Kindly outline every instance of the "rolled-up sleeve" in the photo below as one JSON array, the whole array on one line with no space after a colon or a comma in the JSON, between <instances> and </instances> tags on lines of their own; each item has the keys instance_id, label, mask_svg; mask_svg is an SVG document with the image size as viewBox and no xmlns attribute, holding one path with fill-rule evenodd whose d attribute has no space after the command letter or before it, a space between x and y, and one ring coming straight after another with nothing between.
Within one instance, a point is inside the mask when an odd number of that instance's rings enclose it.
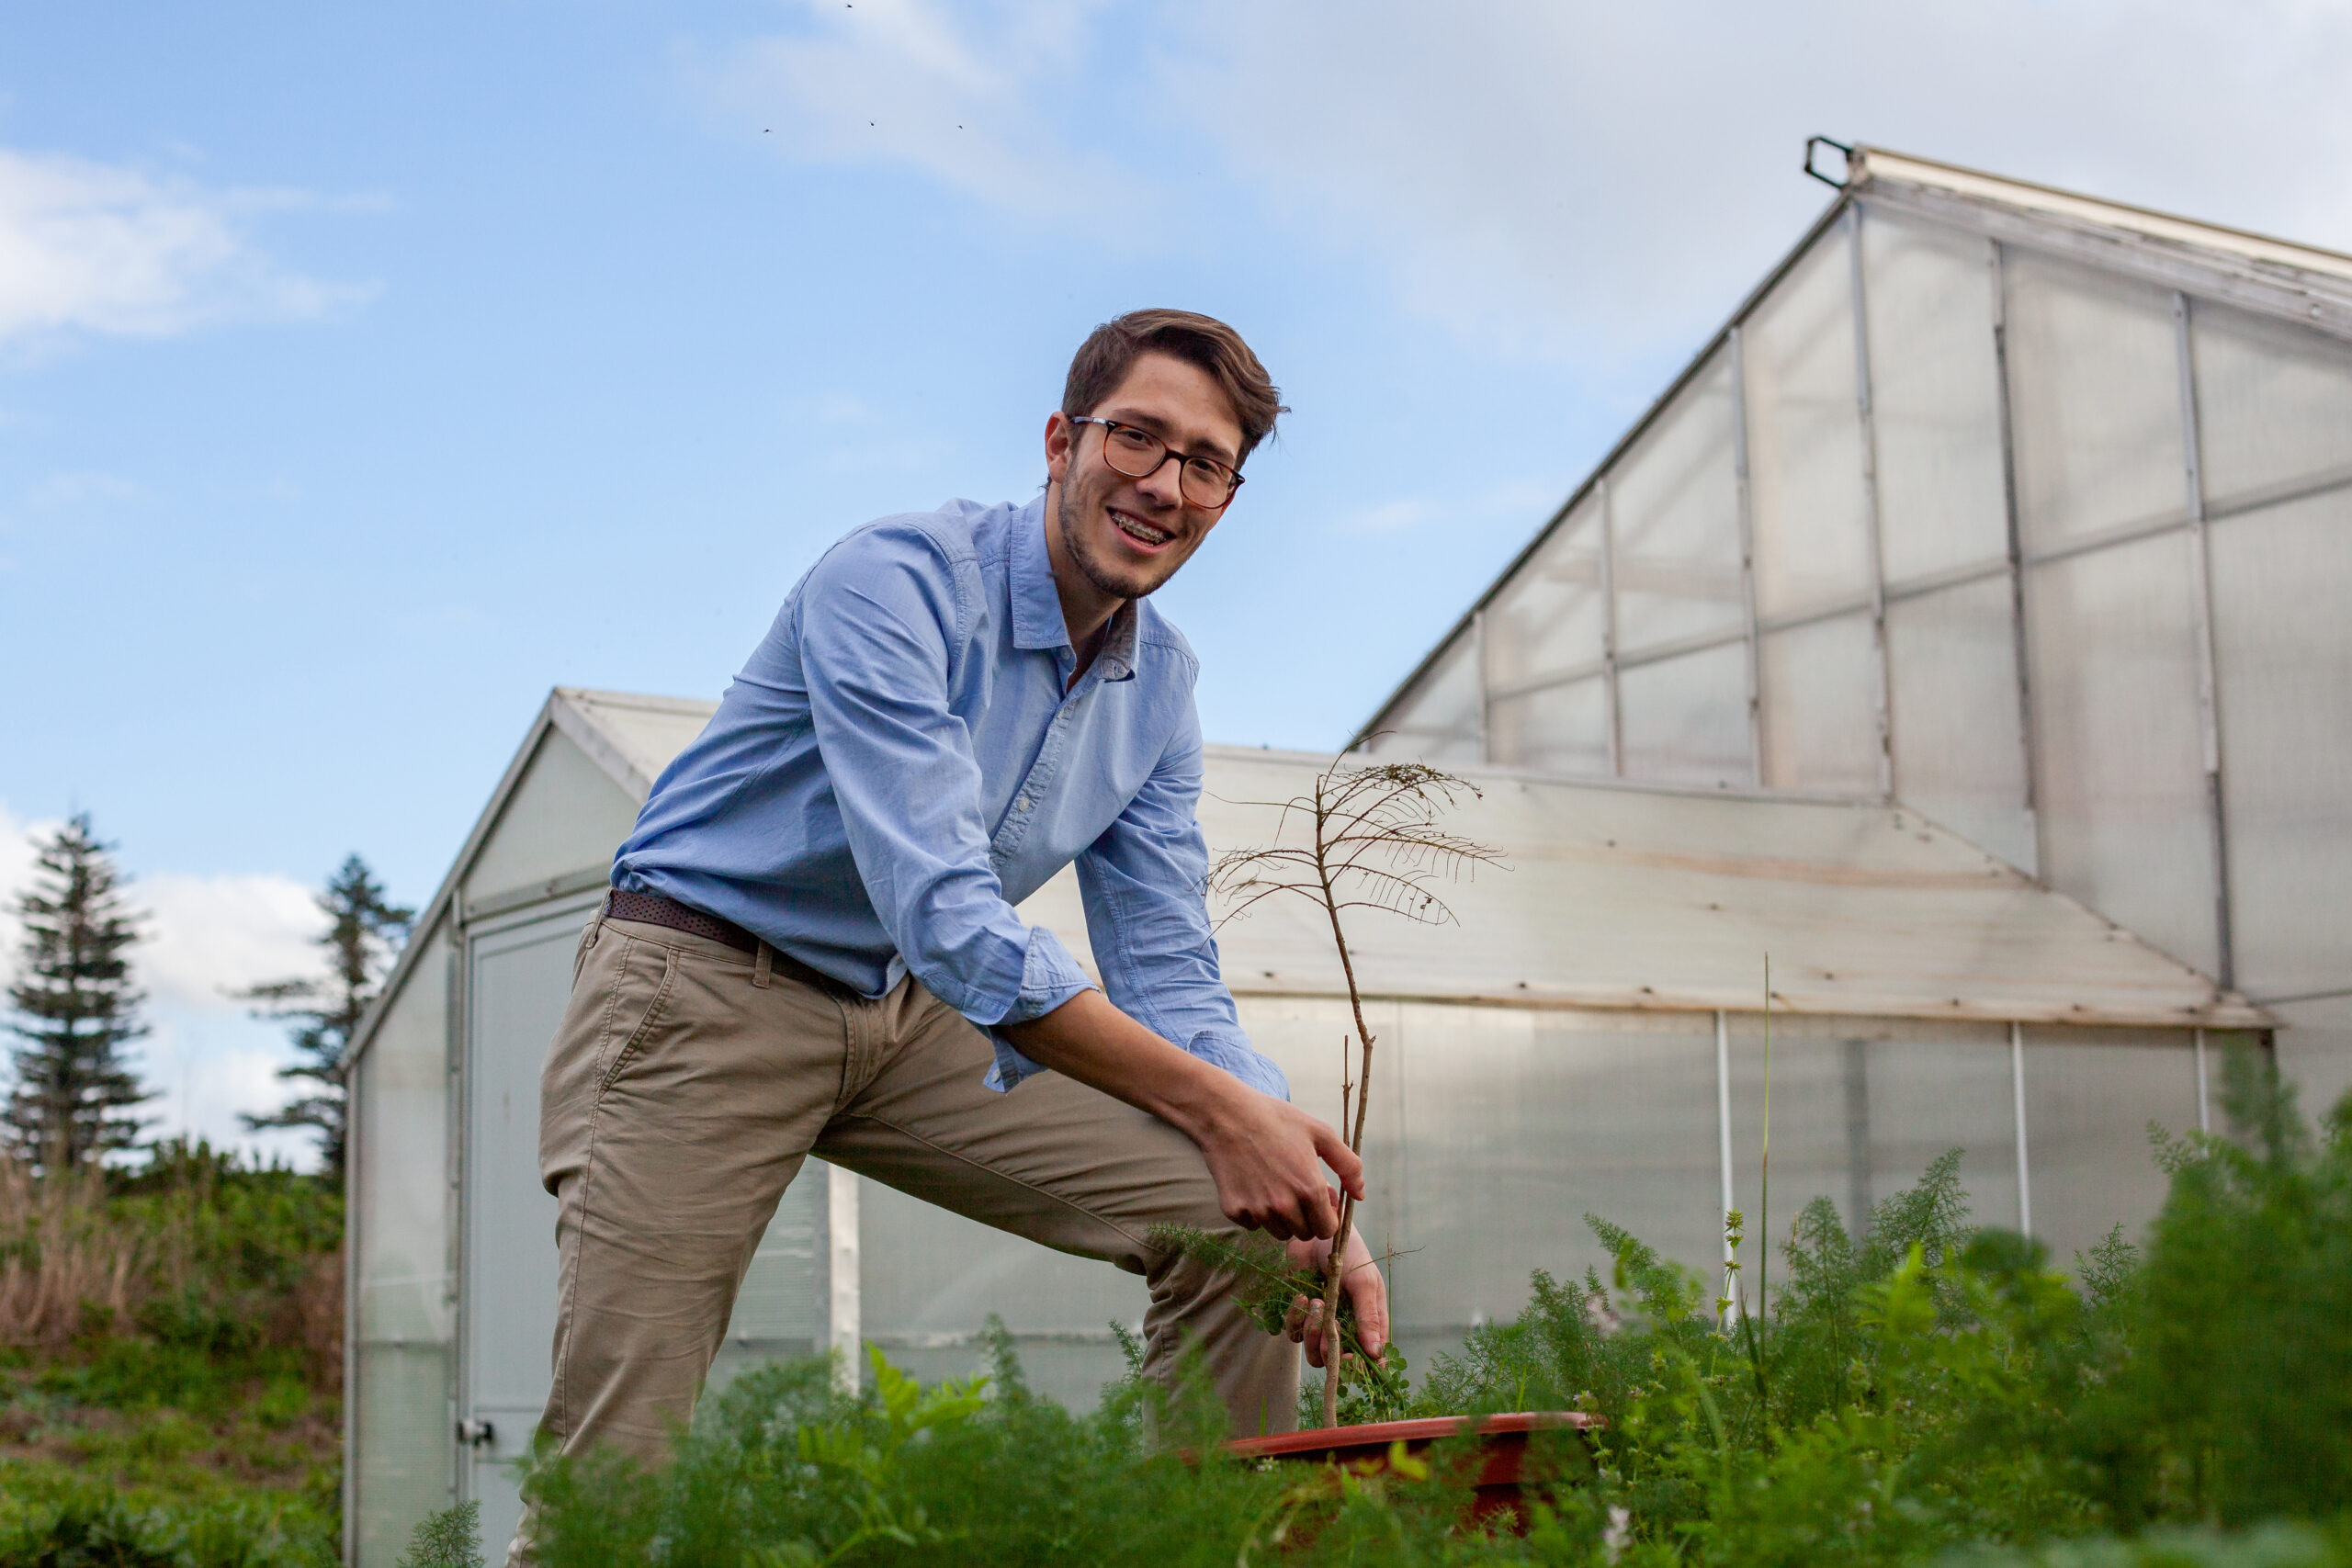
<instances>
[{"instance_id":1,"label":"rolled-up sleeve","mask_svg":"<svg viewBox=\"0 0 2352 1568\"><path fill-rule=\"evenodd\" d=\"M798 636L815 737L858 873L878 919L910 971L936 996L983 1030L1044 1015L1093 984L1050 931L1024 925L1002 895L981 815L981 778L967 728L948 703L954 666L979 585L967 566L949 559L921 534L875 530L853 536L819 562L802 596ZM1008 1055L1034 1072L999 1036L999 1078Z\"/></svg>"},{"instance_id":2,"label":"rolled-up sleeve","mask_svg":"<svg viewBox=\"0 0 2352 1568\"><path fill-rule=\"evenodd\" d=\"M1146 784L1113 824L1079 858L1077 866L1092 948L1111 1001L1162 1037L1265 1093L1287 1100L1290 1088L1281 1068L1253 1047L1239 1025L1231 994L1224 982L1205 904L1207 846L1195 817L1204 772L1197 716L1188 713Z\"/></svg>"}]
</instances>

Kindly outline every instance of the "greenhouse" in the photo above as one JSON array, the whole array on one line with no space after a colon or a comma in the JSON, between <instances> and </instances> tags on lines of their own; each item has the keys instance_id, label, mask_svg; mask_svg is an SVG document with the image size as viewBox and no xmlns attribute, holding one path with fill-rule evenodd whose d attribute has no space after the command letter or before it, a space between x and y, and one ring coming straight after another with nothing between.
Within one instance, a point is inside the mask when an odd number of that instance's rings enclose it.
<instances>
[{"instance_id":1,"label":"greenhouse","mask_svg":"<svg viewBox=\"0 0 2352 1568\"><path fill-rule=\"evenodd\" d=\"M1390 1267L1399 1339L1416 1360L1525 1301L1528 1274L1600 1261L1584 1213L1612 1219L1697 1269L1718 1267L1726 1207L1758 1226L1769 1007L1773 1230L1822 1196L1850 1224L1955 1146L1979 1219L2030 1231L2060 1259L2150 1215L2163 1190L2146 1131L2213 1125L2223 1043L2267 1042L2315 1094L2349 1078L2346 919L2327 899L2352 852L2331 763L2352 761L2352 637L2322 607L2352 569L2352 260L1860 149L1829 212L1363 733L1366 752L1436 761L1476 786L1453 823L1505 861L1444 891L1458 919L1437 928L1366 917L1353 935L1381 1053L1374 1084L1367 1228ZM569 989L573 944L651 781L707 718L711 703L559 689L530 728L354 1046L345 1516L349 1561L390 1564L419 1517L459 1496L481 1501L485 1539L512 1527L517 1459L544 1398L555 1305L554 1205L536 1176L538 1065ZM870 1344L924 1376L969 1370L983 1323L1001 1316L1041 1390L1083 1404L1123 1365L1110 1325L1141 1318L1141 1281L988 1230L846 1171L810 1162L774 1219L743 1287L717 1378L763 1358ZM1347 998L1336 957L1302 907L1262 907L1219 935L1244 1024L1312 1110L1336 1113ZM1263 843L1327 758L1213 746L1201 818L1214 850ZM1090 963L1075 879L1065 874L1023 906Z\"/></svg>"},{"instance_id":2,"label":"greenhouse","mask_svg":"<svg viewBox=\"0 0 2352 1568\"><path fill-rule=\"evenodd\" d=\"M1901 802L2271 1010L2281 1064L2321 1105L2352 1085L2352 631L2339 609L2352 585L2352 257L1874 150L1815 141L1807 153L1845 154L1840 192L1818 222L1362 732L1372 753L1487 762L1552 773Z\"/></svg>"}]
</instances>

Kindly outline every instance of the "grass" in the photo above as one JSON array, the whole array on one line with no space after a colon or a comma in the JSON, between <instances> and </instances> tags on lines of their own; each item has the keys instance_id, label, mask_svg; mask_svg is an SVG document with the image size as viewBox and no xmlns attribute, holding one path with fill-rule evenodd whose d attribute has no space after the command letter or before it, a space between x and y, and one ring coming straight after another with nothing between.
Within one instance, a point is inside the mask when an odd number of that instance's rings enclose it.
<instances>
[{"instance_id":1,"label":"grass","mask_svg":"<svg viewBox=\"0 0 2352 1568\"><path fill-rule=\"evenodd\" d=\"M0 1566L108 1564L254 1568L334 1563L338 1551L341 1196L330 1183L281 1169L254 1169L199 1145L170 1144L141 1170L70 1183L34 1183L17 1168L0 1168Z\"/></svg>"}]
</instances>

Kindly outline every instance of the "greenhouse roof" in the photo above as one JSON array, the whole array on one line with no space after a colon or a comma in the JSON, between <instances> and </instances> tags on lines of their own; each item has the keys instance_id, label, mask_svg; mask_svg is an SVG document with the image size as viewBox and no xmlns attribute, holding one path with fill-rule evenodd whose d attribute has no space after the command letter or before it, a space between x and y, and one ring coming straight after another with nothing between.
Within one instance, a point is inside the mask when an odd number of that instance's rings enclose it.
<instances>
[{"instance_id":1,"label":"greenhouse roof","mask_svg":"<svg viewBox=\"0 0 2352 1568\"><path fill-rule=\"evenodd\" d=\"M1359 976L1373 995L1506 1006L1759 1010L1765 954L1771 954L1774 1004L1797 1012L2100 1024L2262 1026L2265 1014L2144 942L1905 808L1556 779L1493 770L1460 770L1481 793L1447 819L1449 827L1502 850L1509 870L1486 870L1442 892L1457 922L1430 928L1377 912L1350 917ZM1305 900L1273 899L1224 927L1219 936L1227 981L1240 995L1345 995L1327 927ZM1213 852L1272 842L1277 804L1307 791L1325 757L1211 746L1200 816ZM1079 948L1085 933L1074 877L1065 873L1023 908Z\"/></svg>"},{"instance_id":2,"label":"greenhouse roof","mask_svg":"<svg viewBox=\"0 0 2352 1568\"><path fill-rule=\"evenodd\" d=\"M2305 327L2334 338L2352 340L2352 255L1872 147L1857 145L1848 151L1844 182L1816 176L1839 188L1838 197L1593 468L1487 589L1408 672L1349 740L1351 750L1393 725L1393 714L1495 597L1710 365L1718 363L1725 344L1815 245L1849 209L1869 208L1935 220L1999 243L2097 267Z\"/></svg>"},{"instance_id":3,"label":"greenhouse roof","mask_svg":"<svg viewBox=\"0 0 2352 1568\"><path fill-rule=\"evenodd\" d=\"M2037 246L2303 322L2340 335L2352 336L2352 255L1879 149L1857 146L1849 157L1846 196L1960 222L2000 239Z\"/></svg>"},{"instance_id":4,"label":"greenhouse roof","mask_svg":"<svg viewBox=\"0 0 2352 1568\"><path fill-rule=\"evenodd\" d=\"M1523 1008L1759 1009L1764 954L1771 954L1775 1004L1796 1012L2146 1026L2262 1027L2267 1016L2141 940L1905 808L1544 778L1496 770L1464 770L1482 794L1465 802L1452 825L1502 850L1509 864L1444 891L1459 923L1431 928L1374 913L1353 919L1360 973L1376 996ZM637 798L713 710L709 703L560 688L550 697L548 718ZM1344 996L1328 936L1305 903L1274 901L1227 925L1219 935L1227 981L1238 995ZM1213 852L1270 841L1279 803L1304 792L1327 759L1314 754L1211 746L1200 816ZM1085 925L1074 875L1066 871L1023 908L1086 956Z\"/></svg>"}]
</instances>

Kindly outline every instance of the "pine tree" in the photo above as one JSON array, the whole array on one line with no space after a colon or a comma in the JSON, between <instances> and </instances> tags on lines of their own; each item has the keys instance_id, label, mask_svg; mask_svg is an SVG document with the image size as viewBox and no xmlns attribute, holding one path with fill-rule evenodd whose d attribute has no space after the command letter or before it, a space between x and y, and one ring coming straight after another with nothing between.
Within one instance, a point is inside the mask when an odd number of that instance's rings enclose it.
<instances>
[{"instance_id":1,"label":"pine tree","mask_svg":"<svg viewBox=\"0 0 2352 1568\"><path fill-rule=\"evenodd\" d=\"M108 845L96 839L87 813L77 815L39 849L37 879L16 904L24 931L17 974L9 988L15 1078L5 1111L5 1134L15 1152L51 1176L93 1166L107 1153L133 1147L143 1122L130 1111L151 1097L122 1061L122 1047L148 1032L139 1015L144 998L131 980L127 953L141 938L140 915L126 903Z\"/></svg>"},{"instance_id":2,"label":"pine tree","mask_svg":"<svg viewBox=\"0 0 2352 1568\"><path fill-rule=\"evenodd\" d=\"M342 1173L346 1140L346 1094L340 1062L360 1021L374 1000L385 972L405 941L415 912L391 904L362 858L350 854L316 899L330 923L317 942L330 959L327 976L286 979L257 986L239 994L243 999L263 1002L255 1016L293 1021L291 1036L300 1059L279 1070L278 1077L306 1086L297 1098L273 1114L243 1117L249 1130L308 1127L319 1130L321 1153L328 1172Z\"/></svg>"}]
</instances>

